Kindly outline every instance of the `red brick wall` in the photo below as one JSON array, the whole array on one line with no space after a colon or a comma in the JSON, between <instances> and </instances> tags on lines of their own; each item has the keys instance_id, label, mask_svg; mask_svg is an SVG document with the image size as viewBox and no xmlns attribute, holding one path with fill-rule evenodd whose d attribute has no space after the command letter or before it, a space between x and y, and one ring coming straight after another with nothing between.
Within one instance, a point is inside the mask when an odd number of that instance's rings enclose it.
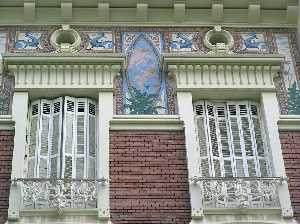
<instances>
[{"instance_id":1,"label":"red brick wall","mask_svg":"<svg viewBox=\"0 0 300 224\"><path fill-rule=\"evenodd\" d=\"M284 161L285 163L286 173L289 179L289 189L291 197L292 204L294 211L294 215L300 222L300 133L299 131L297 132L281 132L280 135L283 153Z\"/></svg>"},{"instance_id":2,"label":"red brick wall","mask_svg":"<svg viewBox=\"0 0 300 224\"><path fill-rule=\"evenodd\" d=\"M125 223L138 224L152 223L169 224L185 224L189 223L191 214L189 193L188 176L185 145L184 134L182 131L142 131L110 131L110 176L111 180L110 191L110 200L111 216L113 224L121 224Z\"/></svg>"},{"instance_id":3,"label":"red brick wall","mask_svg":"<svg viewBox=\"0 0 300 224\"><path fill-rule=\"evenodd\" d=\"M0 224L1 224L5 223L7 219L8 201L9 197L10 183L9 181L11 173L11 165L13 149L14 133L13 131L0 131Z\"/></svg>"}]
</instances>

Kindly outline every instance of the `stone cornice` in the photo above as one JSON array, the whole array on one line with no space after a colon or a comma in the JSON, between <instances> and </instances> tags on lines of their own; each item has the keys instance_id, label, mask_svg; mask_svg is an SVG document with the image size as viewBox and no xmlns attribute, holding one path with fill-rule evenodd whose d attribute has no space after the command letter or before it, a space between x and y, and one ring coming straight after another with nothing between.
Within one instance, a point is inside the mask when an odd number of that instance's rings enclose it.
<instances>
[{"instance_id":1,"label":"stone cornice","mask_svg":"<svg viewBox=\"0 0 300 224\"><path fill-rule=\"evenodd\" d=\"M256 92L267 91L274 91L275 87L273 79L278 76L284 57L277 55L233 55L182 55L164 54L164 69L172 76L176 77L177 87L177 91L194 91L198 92L207 89L231 90L235 94L239 91L255 90Z\"/></svg>"},{"instance_id":2,"label":"stone cornice","mask_svg":"<svg viewBox=\"0 0 300 224\"><path fill-rule=\"evenodd\" d=\"M278 121L278 127L280 131L300 131L300 115L281 115L279 120Z\"/></svg>"},{"instance_id":3,"label":"stone cornice","mask_svg":"<svg viewBox=\"0 0 300 224\"><path fill-rule=\"evenodd\" d=\"M5 68L15 77L15 91L30 91L36 89L79 89L77 88L105 90L109 91L113 90L113 81L115 77L119 75L123 66L125 61L125 57L119 54L107 54L91 56L82 56L74 54L70 55L70 54L54 56L52 55L38 55L30 56L10 54L6 54L4 57Z\"/></svg>"},{"instance_id":4,"label":"stone cornice","mask_svg":"<svg viewBox=\"0 0 300 224\"><path fill-rule=\"evenodd\" d=\"M0 130L14 130L14 122L11 115L0 115Z\"/></svg>"},{"instance_id":5,"label":"stone cornice","mask_svg":"<svg viewBox=\"0 0 300 224\"><path fill-rule=\"evenodd\" d=\"M12 25L53 24L57 25L66 23L70 24L95 25L120 25L125 24L138 25L157 25L180 26L193 25L191 26L210 25L217 23L227 25L267 26L276 27L296 27L298 14L298 4L296 0L287 1L283 0L270 1L266 0L253 0L225 1L221 0L181 1L153 1L149 0L137 1L122 0L122 1L109 0L103 1L77 1L73 0L61 1L57 1L45 0L41 1L29 0L2 0L0 6L0 25Z\"/></svg>"}]
</instances>

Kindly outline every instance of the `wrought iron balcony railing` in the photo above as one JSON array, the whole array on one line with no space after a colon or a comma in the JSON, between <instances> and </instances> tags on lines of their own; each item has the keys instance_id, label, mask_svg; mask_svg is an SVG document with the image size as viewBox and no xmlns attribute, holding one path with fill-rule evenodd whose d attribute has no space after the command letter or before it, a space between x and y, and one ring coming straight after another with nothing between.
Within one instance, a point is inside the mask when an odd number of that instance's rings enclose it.
<instances>
[{"instance_id":1,"label":"wrought iron balcony railing","mask_svg":"<svg viewBox=\"0 0 300 224\"><path fill-rule=\"evenodd\" d=\"M98 184L105 184L108 180L104 178L102 179L60 179L38 178L21 178L12 180L12 184L20 184L22 189L23 209L33 209L54 208L60 211L64 208L96 208L97 204L97 198Z\"/></svg>"},{"instance_id":2,"label":"wrought iron balcony railing","mask_svg":"<svg viewBox=\"0 0 300 224\"><path fill-rule=\"evenodd\" d=\"M276 208L280 207L279 199L278 194L278 186L282 184L287 179L280 177L269 177L265 178L257 177L212 177L206 178L198 177L194 177L191 181L195 183L200 185L202 191L203 205L204 208Z\"/></svg>"}]
</instances>

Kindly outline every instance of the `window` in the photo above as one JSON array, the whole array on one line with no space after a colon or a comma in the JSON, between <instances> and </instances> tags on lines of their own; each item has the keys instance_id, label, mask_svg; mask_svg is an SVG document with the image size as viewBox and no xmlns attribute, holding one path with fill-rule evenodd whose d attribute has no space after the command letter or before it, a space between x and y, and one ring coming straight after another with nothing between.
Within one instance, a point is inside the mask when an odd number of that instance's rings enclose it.
<instances>
[{"instance_id":1,"label":"window","mask_svg":"<svg viewBox=\"0 0 300 224\"><path fill-rule=\"evenodd\" d=\"M28 146L28 177L45 178L95 178L95 163L96 141L96 105L94 101L86 98L61 97L53 100L40 99L31 103L30 110L29 145Z\"/></svg>"},{"instance_id":2,"label":"window","mask_svg":"<svg viewBox=\"0 0 300 224\"><path fill-rule=\"evenodd\" d=\"M200 148L201 164L201 172L203 177L263 177L270 176L270 169L267 152L264 143L263 133L261 124L259 107L256 103L247 101L223 102L217 102L201 101L194 104L195 117L197 126L198 138Z\"/></svg>"}]
</instances>

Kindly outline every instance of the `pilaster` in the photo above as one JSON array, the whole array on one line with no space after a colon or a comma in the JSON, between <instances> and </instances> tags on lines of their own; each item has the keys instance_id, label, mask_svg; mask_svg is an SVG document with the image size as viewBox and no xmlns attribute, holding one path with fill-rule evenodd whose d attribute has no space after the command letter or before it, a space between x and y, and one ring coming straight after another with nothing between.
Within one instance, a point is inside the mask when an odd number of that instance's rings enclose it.
<instances>
[{"instance_id":1,"label":"pilaster","mask_svg":"<svg viewBox=\"0 0 300 224\"><path fill-rule=\"evenodd\" d=\"M278 102L275 92L262 92L261 95L261 106L263 114L265 131L266 132L267 144L272 161L273 167L274 176L286 178L284 162L282 154L281 145L277 123L280 115ZM278 191L280 203L282 211L282 217L292 217L293 215L287 181L283 181L278 187Z\"/></svg>"},{"instance_id":2,"label":"pilaster","mask_svg":"<svg viewBox=\"0 0 300 224\"><path fill-rule=\"evenodd\" d=\"M13 97L12 112L12 117L15 122L15 129L14 148L12 162L12 167L11 180L24 177L24 173L26 152L25 153L26 139L27 116L28 110L28 92L15 92ZM22 204L21 193L21 189L20 185L12 183L11 185L9 201L8 218L9 221L17 221L19 218L20 205Z\"/></svg>"},{"instance_id":3,"label":"pilaster","mask_svg":"<svg viewBox=\"0 0 300 224\"><path fill-rule=\"evenodd\" d=\"M193 111L192 94L191 92L177 92L178 106L180 116L184 123L185 136L187 157L189 177L190 183L190 195L192 215L192 220L202 218L203 214L202 204L202 200L201 195L202 197L201 189L199 185L192 182L191 179L195 177L200 177L199 166L200 168L200 155L198 147L197 137Z\"/></svg>"}]
</instances>

